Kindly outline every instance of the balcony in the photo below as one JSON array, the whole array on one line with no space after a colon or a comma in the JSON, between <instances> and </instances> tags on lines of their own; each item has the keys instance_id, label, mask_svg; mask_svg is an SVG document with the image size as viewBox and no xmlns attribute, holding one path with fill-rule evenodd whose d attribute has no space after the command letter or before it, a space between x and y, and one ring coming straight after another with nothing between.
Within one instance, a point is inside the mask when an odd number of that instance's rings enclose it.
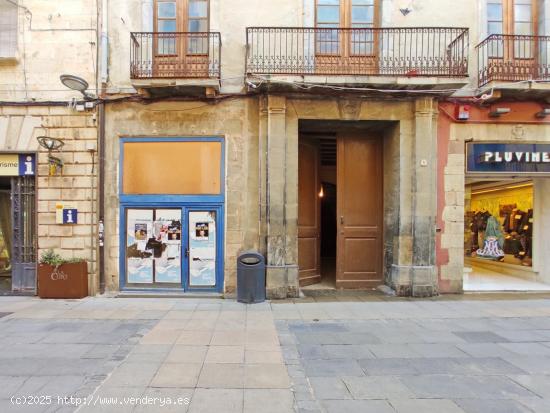
<instances>
[{"instance_id":1,"label":"balcony","mask_svg":"<svg viewBox=\"0 0 550 413\"><path fill-rule=\"evenodd\" d=\"M492 82L507 82L512 84L500 86L506 88L522 88L521 83L525 85L530 81L550 81L550 36L505 35L497 34L492 34L476 46L478 57L478 84L480 88Z\"/></svg>"},{"instance_id":2,"label":"balcony","mask_svg":"<svg viewBox=\"0 0 550 413\"><path fill-rule=\"evenodd\" d=\"M263 82L276 76L298 76L329 83L382 84L386 85L393 83L400 87L407 87L415 84L421 87L432 84L437 88L437 84L466 83L468 74L468 28L314 28L252 27L247 29L247 44L246 71L249 77L261 77Z\"/></svg>"},{"instance_id":3,"label":"balcony","mask_svg":"<svg viewBox=\"0 0 550 413\"><path fill-rule=\"evenodd\" d=\"M130 76L134 85L138 87L181 87L185 88L194 87L219 87L221 55L221 37L219 32L132 32L131 37L130 60Z\"/></svg>"}]
</instances>

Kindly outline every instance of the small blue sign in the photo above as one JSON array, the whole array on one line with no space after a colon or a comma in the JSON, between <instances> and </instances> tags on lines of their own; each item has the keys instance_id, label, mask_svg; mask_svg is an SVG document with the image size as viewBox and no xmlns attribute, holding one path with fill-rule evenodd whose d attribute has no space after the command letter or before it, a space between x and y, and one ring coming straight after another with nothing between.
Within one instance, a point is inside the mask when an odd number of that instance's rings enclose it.
<instances>
[{"instance_id":1,"label":"small blue sign","mask_svg":"<svg viewBox=\"0 0 550 413\"><path fill-rule=\"evenodd\" d=\"M514 144L492 143L468 143L466 146L466 173L504 174L550 174L550 144L526 144L522 143Z\"/></svg>"},{"instance_id":2,"label":"small blue sign","mask_svg":"<svg viewBox=\"0 0 550 413\"><path fill-rule=\"evenodd\" d=\"M34 176L36 173L36 162L34 154L19 154L19 160L18 164L19 172L19 176Z\"/></svg>"},{"instance_id":3,"label":"small blue sign","mask_svg":"<svg viewBox=\"0 0 550 413\"><path fill-rule=\"evenodd\" d=\"M63 209L63 224L77 224L78 210L76 209Z\"/></svg>"}]
</instances>

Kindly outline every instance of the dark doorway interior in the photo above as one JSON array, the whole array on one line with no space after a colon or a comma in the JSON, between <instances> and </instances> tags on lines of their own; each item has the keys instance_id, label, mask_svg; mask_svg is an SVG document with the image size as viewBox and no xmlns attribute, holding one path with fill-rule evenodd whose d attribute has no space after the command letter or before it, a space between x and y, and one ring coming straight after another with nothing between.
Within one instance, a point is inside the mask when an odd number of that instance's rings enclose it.
<instances>
[{"instance_id":1,"label":"dark doorway interior","mask_svg":"<svg viewBox=\"0 0 550 413\"><path fill-rule=\"evenodd\" d=\"M337 162L337 158L336 137L334 133L330 135L320 136L318 140L320 161L320 167L319 172L321 185L320 202L320 267L321 283L325 286L334 288L336 284L337 230L337 178L336 174Z\"/></svg>"},{"instance_id":2,"label":"dark doorway interior","mask_svg":"<svg viewBox=\"0 0 550 413\"><path fill-rule=\"evenodd\" d=\"M0 177L0 295L10 294L12 289L11 243L12 239L11 196L11 186L10 177Z\"/></svg>"},{"instance_id":3,"label":"dark doorway interior","mask_svg":"<svg viewBox=\"0 0 550 413\"><path fill-rule=\"evenodd\" d=\"M337 196L336 185L328 182L322 182L322 187L323 195L321 199L321 283L335 286L336 268L337 224L336 226L337 213Z\"/></svg>"}]
</instances>

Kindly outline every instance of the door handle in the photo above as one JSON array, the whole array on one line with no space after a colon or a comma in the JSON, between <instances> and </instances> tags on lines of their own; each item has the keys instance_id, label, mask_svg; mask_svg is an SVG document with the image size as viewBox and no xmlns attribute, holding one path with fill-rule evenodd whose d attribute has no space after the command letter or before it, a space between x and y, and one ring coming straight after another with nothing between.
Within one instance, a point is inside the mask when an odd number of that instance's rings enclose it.
<instances>
[{"instance_id":1,"label":"door handle","mask_svg":"<svg viewBox=\"0 0 550 413\"><path fill-rule=\"evenodd\" d=\"M186 258L189 258L189 248L186 248L185 250L185 254Z\"/></svg>"},{"instance_id":2,"label":"door handle","mask_svg":"<svg viewBox=\"0 0 550 413\"><path fill-rule=\"evenodd\" d=\"M344 216L341 216L340 219L340 224L343 225L344 225Z\"/></svg>"}]
</instances>

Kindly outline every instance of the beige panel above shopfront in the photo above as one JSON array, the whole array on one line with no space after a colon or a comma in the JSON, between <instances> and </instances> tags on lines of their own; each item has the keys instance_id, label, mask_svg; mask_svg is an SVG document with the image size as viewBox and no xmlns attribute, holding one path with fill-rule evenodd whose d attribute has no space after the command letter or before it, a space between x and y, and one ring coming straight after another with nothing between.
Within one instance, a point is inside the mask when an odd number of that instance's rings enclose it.
<instances>
[{"instance_id":1,"label":"beige panel above shopfront","mask_svg":"<svg viewBox=\"0 0 550 413\"><path fill-rule=\"evenodd\" d=\"M161 141L159 142L124 142L123 147L124 156L123 163L123 178L122 193L127 194L187 194L200 195L221 193L221 162L222 146L220 142L200 141Z\"/></svg>"}]
</instances>

